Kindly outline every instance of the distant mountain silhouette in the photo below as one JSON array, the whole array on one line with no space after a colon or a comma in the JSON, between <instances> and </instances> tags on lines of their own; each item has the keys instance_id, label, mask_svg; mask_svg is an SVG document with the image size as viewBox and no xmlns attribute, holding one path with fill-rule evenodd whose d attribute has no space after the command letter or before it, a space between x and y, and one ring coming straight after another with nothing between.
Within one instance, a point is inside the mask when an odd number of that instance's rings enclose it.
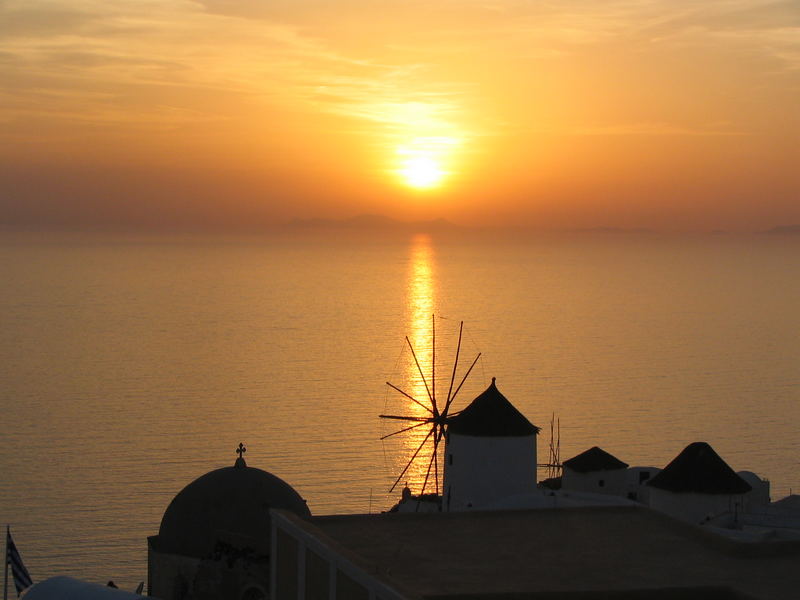
<instances>
[{"instance_id":1,"label":"distant mountain silhouette","mask_svg":"<svg viewBox=\"0 0 800 600\"><path fill-rule=\"evenodd\" d=\"M293 229L339 230L376 231L454 231L462 228L442 218L424 221L402 221L382 215L366 214L342 220L318 218L304 219L294 219L288 225Z\"/></svg>"},{"instance_id":2,"label":"distant mountain silhouette","mask_svg":"<svg viewBox=\"0 0 800 600\"><path fill-rule=\"evenodd\" d=\"M778 226L774 227L766 231L765 233L772 234L800 234L800 224L794 224L796 225Z\"/></svg>"},{"instance_id":3,"label":"distant mountain silhouette","mask_svg":"<svg viewBox=\"0 0 800 600\"><path fill-rule=\"evenodd\" d=\"M654 229L642 228L628 228L605 226L599 226L597 227L585 228L574 230L581 233L603 233L614 234L637 233L655 233Z\"/></svg>"}]
</instances>

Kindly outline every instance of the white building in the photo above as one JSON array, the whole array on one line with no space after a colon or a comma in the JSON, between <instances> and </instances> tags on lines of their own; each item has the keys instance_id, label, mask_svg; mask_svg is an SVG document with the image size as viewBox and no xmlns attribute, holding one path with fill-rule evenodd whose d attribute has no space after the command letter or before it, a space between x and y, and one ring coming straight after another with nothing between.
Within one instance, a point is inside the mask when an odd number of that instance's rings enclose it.
<instances>
[{"instance_id":1,"label":"white building","mask_svg":"<svg viewBox=\"0 0 800 600\"><path fill-rule=\"evenodd\" d=\"M790 495L778 501L769 503L765 506L751 505L748 513L743 516L744 532L751 532L765 539L785 539L800 540L800 495Z\"/></svg>"},{"instance_id":2,"label":"white building","mask_svg":"<svg viewBox=\"0 0 800 600\"><path fill-rule=\"evenodd\" d=\"M646 483L661 471L659 467L645 466L636 466L634 467L629 467L626 472L626 485L625 492L627 498L638 502L645 505L649 505L650 488Z\"/></svg>"},{"instance_id":3,"label":"white building","mask_svg":"<svg viewBox=\"0 0 800 600\"><path fill-rule=\"evenodd\" d=\"M751 471L738 471L737 474L753 488L745 497L745 508L747 512L757 512L765 510L770 505L770 482L760 477L755 473Z\"/></svg>"},{"instance_id":4,"label":"white building","mask_svg":"<svg viewBox=\"0 0 800 600\"><path fill-rule=\"evenodd\" d=\"M746 494L752 490L751 486L731 469L707 442L696 442L689 445L671 462L648 483L650 490L649 507L690 523L701 524L726 513L731 514L731 520L735 521L744 510Z\"/></svg>"},{"instance_id":5,"label":"white building","mask_svg":"<svg viewBox=\"0 0 800 600\"><path fill-rule=\"evenodd\" d=\"M443 512L488 508L504 498L534 492L537 484L537 462L536 439L539 429L515 408L498 390L493 377L491 385L460 413L448 420L445 454Z\"/></svg>"},{"instance_id":6,"label":"white building","mask_svg":"<svg viewBox=\"0 0 800 600\"><path fill-rule=\"evenodd\" d=\"M621 496L627 496L627 470L628 465L607 452L595 446L564 462L562 476L561 489L565 491L585 492Z\"/></svg>"}]
</instances>

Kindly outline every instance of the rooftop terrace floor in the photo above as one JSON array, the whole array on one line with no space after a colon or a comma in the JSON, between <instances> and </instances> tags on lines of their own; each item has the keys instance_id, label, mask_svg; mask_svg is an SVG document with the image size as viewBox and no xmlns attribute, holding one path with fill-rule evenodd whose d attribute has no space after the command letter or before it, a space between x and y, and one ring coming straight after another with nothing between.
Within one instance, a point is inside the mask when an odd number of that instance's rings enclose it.
<instances>
[{"instance_id":1,"label":"rooftop terrace floor","mask_svg":"<svg viewBox=\"0 0 800 600\"><path fill-rule=\"evenodd\" d=\"M672 588L725 587L754 598L775 600L800 597L800 542L751 543L735 542L644 508L630 507L592 508L429 514L344 515L311 518L310 525L343 549L370 573L377 573L424 597L488 597L498 594L525 595L516 597L537 597L541 593L632 591ZM700 597L691 592L676 597Z\"/></svg>"}]
</instances>

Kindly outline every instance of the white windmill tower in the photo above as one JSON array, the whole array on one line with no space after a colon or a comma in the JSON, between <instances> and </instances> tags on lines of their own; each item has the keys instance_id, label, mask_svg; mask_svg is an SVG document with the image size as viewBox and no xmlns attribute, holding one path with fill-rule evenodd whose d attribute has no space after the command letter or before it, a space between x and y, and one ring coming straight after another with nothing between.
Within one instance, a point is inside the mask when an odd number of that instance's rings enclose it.
<instances>
[{"instance_id":1,"label":"white windmill tower","mask_svg":"<svg viewBox=\"0 0 800 600\"><path fill-rule=\"evenodd\" d=\"M457 414L448 418L445 451L443 511L455 511L488 508L502 499L535 491L537 483L537 438L540 428L534 425L511 404L496 387L496 381L493 377L490 386L469 405Z\"/></svg>"}]
</instances>

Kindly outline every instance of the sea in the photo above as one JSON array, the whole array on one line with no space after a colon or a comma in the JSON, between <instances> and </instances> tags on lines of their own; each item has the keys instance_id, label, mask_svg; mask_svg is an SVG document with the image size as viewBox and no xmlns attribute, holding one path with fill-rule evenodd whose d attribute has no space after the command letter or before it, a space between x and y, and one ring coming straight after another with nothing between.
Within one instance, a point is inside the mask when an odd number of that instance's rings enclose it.
<instances>
[{"instance_id":1,"label":"sea","mask_svg":"<svg viewBox=\"0 0 800 600\"><path fill-rule=\"evenodd\" d=\"M434 492L436 473L427 425L390 435L419 421L383 420L379 415L424 416L432 396L453 414L496 379L498 389L541 430L537 446L540 464L562 461L596 445L631 465L665 467L689 442L707 441L735 470L751 470L770 481L773 500L800 488L800 235L673 235L649 233L583 232L573 234L364 232L329 230L242 236L131 234L3 234L0 238L0 523L7 523L35 582L60 573L130 589L146 578L146 537L157 534L164 510L183 487L208 471L233 464L240 441L248 464L282 477L301 494L314 514L381 512L393 506L403 485Z\"/></svg>"}]
</instances>

